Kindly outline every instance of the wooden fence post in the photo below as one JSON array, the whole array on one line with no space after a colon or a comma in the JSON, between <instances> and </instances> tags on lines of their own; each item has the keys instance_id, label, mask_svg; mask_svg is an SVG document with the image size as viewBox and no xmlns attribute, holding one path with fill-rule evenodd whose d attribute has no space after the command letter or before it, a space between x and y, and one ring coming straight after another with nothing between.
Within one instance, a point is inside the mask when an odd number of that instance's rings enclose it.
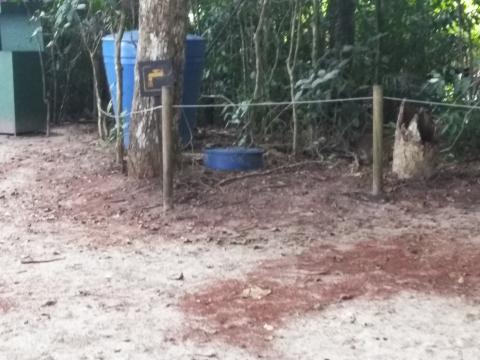
<instances>
[{"instance_id":1,"label":"wooden fence post","mask_svg":"<svg viewBox=\"0 0 480 360\"><path fill-rule=\"evenodd\" d=\"M382 193L383 177L383 125L384 121L383 106L384 106L383 89L381 85L374 85L373 90L373 182L372 193L375 197Z\"/></svg>"},{"instance_id":2,"label":"wooden fence post","mask_svg":"<svg viewBox=\"0 0 480 360\"><path fill-rule=\"evenodd\" d=\"M174 180L173 157L173 136L172 132L173 114L173 106L171 90L169 86L164 86L162 89L162 132L163 178L163 205L164 211L170 211L173 207L173 184Z\"/></svg>"}]
</instances>

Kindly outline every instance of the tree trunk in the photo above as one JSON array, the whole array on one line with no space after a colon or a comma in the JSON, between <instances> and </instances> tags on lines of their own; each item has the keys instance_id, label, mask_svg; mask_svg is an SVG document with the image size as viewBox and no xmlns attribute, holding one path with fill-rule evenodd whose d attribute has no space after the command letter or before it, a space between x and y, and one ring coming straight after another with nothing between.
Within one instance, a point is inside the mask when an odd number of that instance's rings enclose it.
<instances>
[{"instance_id":1,"label":"tree trunk","mask_svg":"<svg viewBox=\"0 0 480 360\"><path fill-rule=\"evenodd\" d=\"M268 44L267 40L262 42L262 37L265 38L266 32L265 25L266 17L266 13L270 0L261 0L260 2L261 8L258 23L255 31L253 35L254 50L255 56L255 86L252 101L255 103L265 96L264 92L265 88L264 59L265 57L265 48ZM257 120L260 114L258 110L259 109L251 108L250 117L251 115L250 122L252 126L257 127ZM263 133L266 127L265 120L266 120L264 116L259 131L259 132Z\"/></svg>"},{"instance_id":2,"label":"tree trunk","mask_svg":"<svg viewBox=\"0 0 480 360\"><path fill-rule=\"evenodd\" d=\"M312 66L315 66L318 60L318 56L319 34L319 29L320 5L320 0L312 0L312 12L313 12L311 21L312 41L311 60Z\"/></svg>"},{"instance_id":3,"label":"tree trunk","mask_svg":"<svg viewBox=\"0 0 480 360\"><path fill-rule=\"evenodd\" d=\"M186 0L142 0L140 4L140 26L137 61L172 59L174 67L175 81L173 92L173 104L180 104L182 91L186 18ZM139 76L137 70L135 76L135 91L130 129L130 144L128 154L128 165L129 175L138 178L151 178L160 176L162 172L162 149L160 131L161 116L159 111L153 111L142 113L137 113L155 106L154 99L141 97L139 91ZM174 115L174 128L178 123L181 112L177 108Z\"/></svg>"},{"instance_id":4,"label":"tree trunk","mask_svg":"<svg viewBox=\"0 0 480 360\"><path fill-rule=\"evenodd\" d=\"M99 82L99 73L98 75L99 69L95 57L96 56L93 52L89 54L92 68L92 72L94 87L94 96L96 101L97 113L97 124L98 134L101 140L105 140L107 136L108 131L106 129L106 122L104 114L102 113L103 109L102 104L102 98L101 93L99 87L100 87Z\"/></svg>"},{"instance_id":5,"label":"tree trunk","mask_svg":"<svg viewBox=\"0 0 480 360\"><path fill-rule=\"evenodd\" d=\"M337 20L336 33L336 37L337 47L342 47L346 45L353 45L355 41L355 20L356 0L339 0L338 3L338 16Z\"/></svg>"},{"instance_id":6,"label":"tree trunk","mask_svg":"<svg viewBox=\"0 0 480 360\"><path fill-rule=\"evenodd\" d=\"M328 7L328 16L330 23L330 48L341 49L346 45L353 45L355 41L355 20L356 0L330 0Z\"/></svg>"},{"instance_id":7,"label":"tree trunk","mask_svg":"<svg viewBox=\"0 0 480 360\"><path fill-rule=\"evenodd\" d=\"M260 98L261 94L261 86L263 78L263 74L262 51L262 42L261 40L262 32L264 32L264 24L266 11L269 1L270 0L262 0L260 14L257 27L255 32L253 38L255 53L255 85L253 98L253 102L255 102ZM265 42L264 46L268 45Z\"/></svg>"},{"instance_id":8,"label":"tree trunk","mask_svg":"<svg viewBox=\"0 0 480 360\"><path fill-rule=\"evenodd\" d=\"M435 137L435 126L430 115L421 108L416 111L412 111L411 107L406 108L405 102L401 104L396 128L392 170L400 179L427 179L434 175L438 154L438 148Z\"/></svg>"},{"instance_id":9,"label":"tree trunk","mask_svg":"<svg viewBox=\"0 0 480 360\"><path fill-rule=\"evenodd\" d=\"M328 26L328 31L329 35L328 40L328 44L331 49L335 48L336 38L336 25L338 4L338 0L328 0L327 12Z\"/></svg>"},{"instance_id":10,"label":"tree trunk","mask_svg":"<svg viewBox=\"0 0 480 360\"><path fill-rule=\"evenodd\" d=\"M383 42L381 38L381 35L383 31L383 0L375 0L376 25L376 30L378 38L377 41L377 46L375 60L375 67L374 80L375 84L381 84L382 75L381 70L382 65L381 58L383 53L382 46Z\"/></svg>"},{"instance_id":11,"label":"tree trunk","mask_svg":"<svg viewBox=\"0 0 480 360\"><path fill-rule=\"evenodd\" d=\"M295 157L299 155L300 145L299 146L300 139L299 118L298 120L297 108L295 102L295 73L300 45L301 37L301 21L300 16L301 0L295 0L292 12L290 30L290 45L288 57L286 61L287 72L289 77L290 91L290 95L292 103L292 120L293 124L292 145L292 153Z\"/></svg>"},{"instance_id":12,"label":"tree trunk","mask_svg":"<svg viewBox=\"0 0 480 360\"><path fill-rule=\"evenodd\" d=\"M121 61L122 42L125 29L125 25L126 17L123 11L120 16L119 26L115 38L115 57L116 87L116 107L115 111L116 131L116 160L117 164L122 166L123 170L124 155L123 134L122 130L123 108L123 67Z\"/></svg>"}]
</instances>

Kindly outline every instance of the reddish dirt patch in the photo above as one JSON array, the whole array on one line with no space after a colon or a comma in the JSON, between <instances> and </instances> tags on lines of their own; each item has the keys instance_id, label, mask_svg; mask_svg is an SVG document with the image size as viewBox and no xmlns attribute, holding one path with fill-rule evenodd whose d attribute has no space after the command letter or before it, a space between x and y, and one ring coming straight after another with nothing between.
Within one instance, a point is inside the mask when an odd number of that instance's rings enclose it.
<instances>
[{"instance_id":1,"label":"reddish dirt patch","mask_svg":"<svg viewBox=\"0 0 480 360\"><path fill-rule=\"evenodd\" d=\"M298 256L263 263L243 280L235 280L213 284L205 290L186 296L179 305L189 315L204 322L209 331L189 329L187 334L219 338L231 344L251 349L262 349L268 344L271 326L278 327L288 317L324 308L329 305L359 297L386 298L405 290L445 296L461 296L468 300L475 301L480 299L480 246L462 244L446 237L434 236L408 235L400 238L382 242L378 240L358 244L351 249L342 251L330 246L316 247ZM258 299L242 297L243 290L254 286L270 290L270 294Z\"/></svg>"},{"instance_id":2,"label":"reddish dirt patch","mask_svg":"<svg viewBox=\"0 0 480 360\"><path fill-rule=\"evenodd\" d=\"M8 312L12 307L12 303L4 299L1 299L0 297L0 314L3 314Z\"/></svg>"}]
</instances>

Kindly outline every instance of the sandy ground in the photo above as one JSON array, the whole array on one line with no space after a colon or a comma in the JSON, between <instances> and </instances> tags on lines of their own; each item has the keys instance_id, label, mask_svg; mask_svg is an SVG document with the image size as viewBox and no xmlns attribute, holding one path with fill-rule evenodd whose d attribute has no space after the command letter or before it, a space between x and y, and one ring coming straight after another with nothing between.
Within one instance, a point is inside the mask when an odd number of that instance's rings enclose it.
<instances>
[{"instance_id":1,"label":"sandy ground","mask_svg":"<svg viewBox=\"0 0 480 360\"><path fill-rule=\"evenodd\" d=\"M53 137L0 138L0 359L242 359L305 359L326 360L369 359L456 359L475 360L480 358L480 278L479 163L445 168L431 183L398 183L388 178L385 198L379 202L368 197L368 176L364 173L352 173L348 165L318 164L256 178L240 179L222 187L217 184L230 175L206 173L198 164L185 164L177 185L178 205L174 213L166 216L161 213L158 184L127 180L112 163L110 151L97 143L91 127L73 126L56 130ZM275 166L277 159L269 158L269 166Z\"/></svg>"}]
</instances>

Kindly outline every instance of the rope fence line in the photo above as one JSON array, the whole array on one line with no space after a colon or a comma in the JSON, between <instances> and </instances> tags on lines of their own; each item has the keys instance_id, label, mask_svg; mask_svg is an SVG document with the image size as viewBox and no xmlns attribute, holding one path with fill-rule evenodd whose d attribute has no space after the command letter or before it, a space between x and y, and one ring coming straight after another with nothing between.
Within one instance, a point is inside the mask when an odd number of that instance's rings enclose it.
<instances>
[{"instance_id":1,"label":"rope fence line","mask_svg":"<svg viewBox=\"0 0 480 360\"><path fill-rule=\"evenodd\" d=\"M462 104L448 103L432 101L424 100L420 100L405 98L389 97L387 96L383 99L387 100L403 102L404 101L408 103L411 103L423 105L438 106L456 108L467 110L480 110L480 106L476 105L466 105Z\"/></svg>"},{"instance_id":2,"label":"rope fence line","mask_svg":"<svg viewBox=\"0 0 480 360\"><path fill-rule=\"evenodd\" d=\"M246 102L240 103L205 104L194 104L174 105L173 108L180 109L189 109L196 108L194 109L211 108L237 108L245 106L246 107L263 107L282 106L305 105L311 105L325 103L353 102L360 101L369 101L373 99L371 96L369 97L357 97L349 98L327 99L316 100L294 101L285 101L277 102L271 101L267 102L251 103ZM161 105L142 110L129 112L122 115L123 117L128 116L147 113L157 110L161 110L164 106ZM112 118L116 118L116 116L101 110L102 114Z\"/></svg>"},{"instance_id":3,"label":"rope fence line","mask_svg":"<svg viewBox=\"0 0 480 360\"><path fill-rule=\"evenodd\" d=\"M289 106L300 105L310 105L330 103L339 103L363 101L369 101L373 100L373 97L370 96L366 97L359 97L315 100L295 101L282 101L278 102L270 101L266 102L250 103L246 102L240 103L205 104L196 104L174 105L173 108L178 109L185 109L224 108L257 107ZM476 105L469 105L450 103L404 98L384 96L384 100L388 100L423 105L438 106L456 108L466 110L480 110L480 106ZM145 114L156 110L160 110L164 107L161 105L142 110L128 112L122 114L122 117L130 116L140 114ZM101 113L105 116L115 119L116 116L101 109L100 108Z\"/></svg>"}]
</instances>

